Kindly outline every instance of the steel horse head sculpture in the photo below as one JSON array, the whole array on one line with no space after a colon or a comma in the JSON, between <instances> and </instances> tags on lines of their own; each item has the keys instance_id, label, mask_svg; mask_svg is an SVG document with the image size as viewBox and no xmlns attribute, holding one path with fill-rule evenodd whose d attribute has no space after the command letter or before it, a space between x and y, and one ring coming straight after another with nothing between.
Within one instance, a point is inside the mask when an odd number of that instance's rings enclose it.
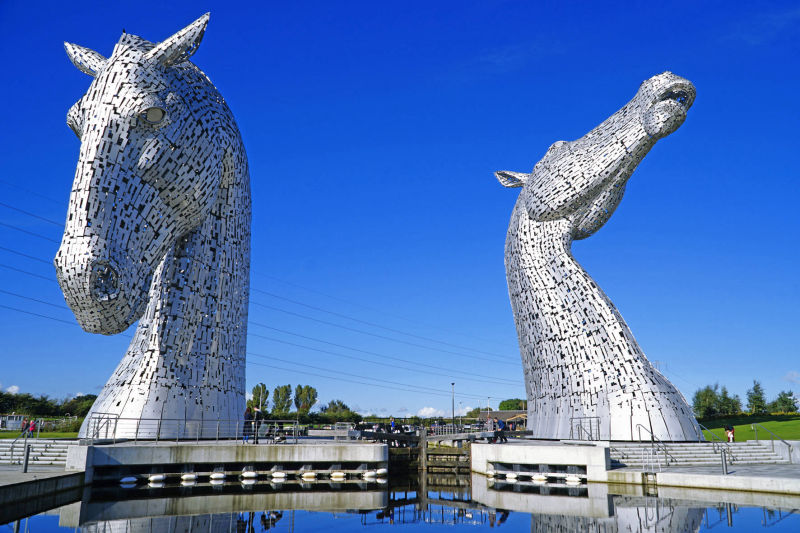
<instances>
[{"instance_id":1,"label":"steel horse head sculpture","mask_svg":"<svg viewBox=\"0 0 800 533\"><path fill-rule=\"evenodd\" d=\"M505 261L509 293L517 329L528 398L528 425L535 437L616 440L660 439L677 441L703 439L699 427L682 394L648 361L616 307L571 255L571 241L589 237L607 221L621 201L629 177L657 140L674 132L683 123L695 97L695 89L689 81L667 72L643 82L633 100L579 140L554 143L530 174L502 171L495 175L505 187L522 187L513 211L507 236Z\"/></svg>"},{"instance_id":2,"label":"steel horse head sculpture","mask_svg":"<svg viewBox=\"0 0 800 533\"><path fill-rule=\"evenodd\" d=\"M230 108L205 74L189 61L202 39L209 18L207 14L158 44L124 32L109 58L89 49L65 42L67 54L76 67L94 78L88 91L68 112L67 123L82 142L63 238L55 259L58 280L68 304L82 328L89 332L113 335L140 321L127 352L98 397L81 430L82 437L114 429L118 437L201 436L216 433L221 420L238 420L244 408L246 334L249 291L249 262L251 206L247 157Z\"/></svg>"}]
</instances>

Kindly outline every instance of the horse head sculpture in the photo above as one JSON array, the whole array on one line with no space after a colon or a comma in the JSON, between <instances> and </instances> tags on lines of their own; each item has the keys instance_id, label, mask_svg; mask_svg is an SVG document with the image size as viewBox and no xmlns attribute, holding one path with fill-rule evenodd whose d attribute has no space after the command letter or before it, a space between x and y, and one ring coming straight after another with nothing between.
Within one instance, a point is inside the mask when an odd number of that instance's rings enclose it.
<instances>
[{"instance_id":1,"label":"horse head sculpture","mask_svg":"<svg viewBox=\"0 0 800 533\"><path fill-rule=\"evenodd\" d=\"M528 423L535 436L547 438L583 438L587 429L598 439L633 440L642 429L664 440L696 440L703 437L682 394L648 362L617 309L571 255L571 241L589 237L607 222L622 199L628 178L657 141L678 129L695 99L695 88L689 81L666 71L643 82L632 100L585 136L572 142L559 141L552 145L530 174L500 171L494 175L505 187L522 187L510 221L506 242L506 270L510 297L518 334L528 398Z\"/></svg>"},{"instance_id":2,"label":"horse head sculpture","mask_svg":"<svg viewBox=\"0 0 800 533\"><path fill-rule=\"evenodd\" d=\"M81 46L65 43L67 54L77 68L95 78L86 94L67 112L67 124L82 141L64 235L55 259L58 282L81 328L93 333L117 334L141 318L129 350L93 407L93 412L110 413L120 418L199 419L238 418L243 408L246 323L249 277L250 198L247 160L238 129L227 104L205 74L189 61L202 39L209 18L207 14L158 44L124 33L108 58Z\"/></svg>"}]
</instances>

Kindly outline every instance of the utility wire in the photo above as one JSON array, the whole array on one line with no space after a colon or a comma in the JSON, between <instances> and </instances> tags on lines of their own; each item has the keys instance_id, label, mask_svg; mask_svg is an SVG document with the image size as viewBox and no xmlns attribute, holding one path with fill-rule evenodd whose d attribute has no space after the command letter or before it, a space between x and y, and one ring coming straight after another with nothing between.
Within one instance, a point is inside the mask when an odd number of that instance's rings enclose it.
<instances>
[{"instance_id":1,"label":"utility wire","mask_svg":"<svg viewBox=\"0 0 800 533\"><path fill-rule=\"evenodd\" d=\"M54 199L46 195L44 195L36 191L31 190L10 182L2 179L0 179L0 183L2 183L13 188L20 190L27 193L27 194L36 196L49 201L55 204L62 206L64 205L64 201Z\"/></svg>"},{"instance_id":2,"label":"utility wire","mask_svg":"<svg viewBox=\"0 0 800 533\"><path fill-rule=\"evenodd\" d=\"M5 222L0 222L0 225L13 229L17 231L25 233L29 235L34 236L60 245L60 241L51 238L19 227L11 224L3 223Z\"/></svg>"},{"instance_id":3,"label":"utility wire","mask_svg":"<svg viewBox=\"0 0 800 533\"><path fill-rule=\"evenodd\" d=\"M512 363L509 358L500 359L493 357L485 357L459 352L426 346L421 344L374 333L324 320L316 318L259 302L251 299L249 303L256 306L262 307L300 318L328 325L361 334L412 346L432 351L440 352L463 357L516 366L516 363ZM0 263L0 267L12 270L34 277L51 281L55 280L43 276L8 265ZM2 249L18 255L49 264L48 262L4 247L0 247ZM265 291L257 290L257 292L267 292ZM477 351L480 353L488 353L484 352Z\"/></svg>"},{"instance_id":4,"label":"utility wire","mask_svg":"<svg viewBox=\"0 0 800 533\"><path fill-rule=\"evenodd\" d=\"M269 278L289 286L295 287L316 294L350 305L377 312L387 316L392 316L413 323L427 327L434 327L441 330L445 328L430 325L423 322L399 315L391 313L369 306L338 297L266 274L260 274L259 277ZM328 312L339 316L392 331L442 344L450 344L444 342L390 328L385 327L372 323L353 318L346 315L332 312L285 298L257 289L251 289L257 292L263 292L263 293L324 312ZM52 220L0 203L3 206L33 217L61 226L62 224ZM477 336L449 330L464 337L468 337L487 342L497 342L482 338ZM491 353L473 349L474 348L465 348L472 351L489 354ZM2 182L25 191L25 189L1 180ZM9 225L8 226L27 233L31 233L26 230ZM53 240L40 234L34 234L37 236L51 241ZM64 203L45 197L46 198L61 205ZM464 348L457 345L450 345L457 347ZM503 344L510 346L507 342Z\"/></svg>"},{"instance_id":5,"label":"utility wire","mask_svg":"<svg viewBox=\"0 0 800 533\"><path fill-rule=\"evenodd\" d=\"M19 252L15 250L1 246L0 245L0 250L33 260L53 267L53 261L47 261L37 257Z\"/></svg>"},{"instance_id":6,"label":"utility wire","mask_svg":"<svg viewBox=\"0 0 800 533\"><path fill-rule=\"evenodd\" d=\"M496 354L457 345L382 326L376 324L300 302L265 291L250 287L255 292L259 292L297 304L331 314L383 329L441 344L469 350L474 352L497 356L506 360L501 360L494 357L481 357L439 348L434 348L417 343L374 333L324 320L251 300L251 304L305 319L361 334L412 346L423 349L494 362L501 362L505 364L517 365L510 362L511 358ZM0 222L0 224L25 233L56 243L60 242L44 235L26 230L17 226ZM31 213L16 209L0 202L0 206L9 207L30 216L45 219ZM10 269L25 273L24 271L5 265L0 265ZM12 251L18 255L36 259L31 256ZM28 272L28 274L36 277L40 276Z\"/></svg>"},{"instance_id":7,"label":"utility wire","mask_svg":"<svg viewBox=\"0 0 800 533\"><path fill-rule=\"evenodd\" d=\"M340 357L364 362L379 365L392 367L419 373L423 373L432 374L422 370L410 368L394 364L390 364L383 361L377 361L330 351L301 344L294 343L276 338L253 333L249 330L248 335L287 345L328 354ZM516 385L520 383L509 380L489 380L477 378L473 378L474 374L466 372L413 362L409 361L412 364L428 367L445 372L451 375L456 374L466 376L466 378L474 381L487 383L497 385Z\"/></svg>"},{"instance_id":8,"label":"utility wire","mask_svg":"<svg viewBox=\"0 0 800 533\"><path fill-rule=\"evenodd\" d=\"M494 356L507 357L506 355L483 351L472 348L446 342L424 336L414 334L381 325L376 323L363 320L344 314L332 311L275 294L261 289L251 288L252 291L267 295L271 297L285 301L308 308L367 325L388 331L452 347L476 352Z\"/></svg>"},{"instance_id":9,"label":"utility wire","mask_svg":"<svg viewBox=\"0 0 800 533\"><path fill-rule=\"evenodd\" d=\"M248 335L300 348L354 360L391 367L418 373L431 373L414 368L410 368L381 361L375 361L350 355L344 354L296 343L289 342L284 340L257 334L250 331ZM420 366L424 366L449 373L450 375L459 374L472 381L482 382L494 385L519 385L519 383L511 380L500 379L496 380L475 378L473 374L457 370L420 363L413 361L387 356L374 352L364 352L384 358L395 359ZM62 304L56 304L28 296L0 289L0 292L11 296L43 304L63 310L70 311L68 307ZM343 345L337 345L333 343L296 334L298 336L325 343L334 345L346 349L353 349ZM267 326L262 326L271 329L278 329ZM290 331L285 333L292 334Z\"/></svg>"},{"instance_id":10,"label":"utility wire","mask_svg":"<svg viewBox=\"0 0 800 533\"><path fill-rule=\"evenodd\" d=\"M378 381L386 383L419 389L449 396L452 394L448 391L419 385L413 385L377 378L373 376L365 376L348 372L344 372L315 366L304 363L298 363L288 360L247 351L247 355L264 358L303 367L312 368L312 369L346 376L369 380L373 382ZM459 393L460 396L482 399L487 395L480 395L464 393Z\"/></svg>"},{"instance_id":11,"label":"utility wire","mask_svg":"<svg viewBox=\"0 0 800 533\"><path fill-rule=\"evenodd\" d=\"M471 355L461 352L456 352L439 348L433 348L420 344L370 332L338 324L328 321L312 317L273 306L252 301L251 304L308 320L346 330L378 338L412 346L428 350L441 352L450 354L495 362L500 361L496 358L492 358ZM508 363L508 360L499 362Z\"/></svg>"},{"instance_id":12,"label":"utility wire","mask_svg":"<svg viewBox=\"0 0 800 533\"><path fill-rule=\"evenodd\" d=\"M379 381L395 385L406 387L408 392L422 392L411 389L416 388L435 392L424 392L427 394L435 394L443 396L449 396L453 393L444 390L385 380L381 380L373 377L365 376L317 367L303 363L297 363L251 352L246 352L250 355L283 361L296 365L336 374L343 374L347 376L371 380L371 382L356 382L366 385L370 385L384 387L388 387L385 385L378 385L373 382ZM2 304L0 304L0 308L11 310L17 312L62 323L72 326L77 325L73 322L53 317ZM483 398L483 395L472 395L464 393L458 393L457 396L468 397ZM331 378L328 376L319 376L331 379L335 379L343 381L355 381L351 379L341 378ZM314 375L308 372L282 368L290 372L297 372ZM251 364L259 364L254 362Z\"/></svg>"},{"instance_id":13,"label":"utility wire","mask_svg":"<svg viewBox=\"0 0 800 533\"><path fill-rule=\"evenodd\" d=\"M447 392L432 392L420 391L379 383L360 381L339 377L328 376L316 373L301 370L291 369L274 365L271 365L253 361L247 361L247 365L253 365L275 369L286 371L295 374L303 374L330 380L334 380L337 382L346 382L383 389L389 389L426 395L446 397L451 397L451 393ZM462 397L463 395L455 392L455 396ZM481 395L480 399L486 398Z\"/></svg>"},{"instance_id":14,"label":"utility wire","mask_svg":"<svg viewBox=\"0 0 800 533\"><path fill-rule=\"evenodd\" d=\"M0 201L0 205L6 208L26 215L55 225L63 228L63 223L49 219L21 209L7 204Z\"/></svg>"},{"instance_id":15,"label":"utility wire","mask_svg":"<svg viewBox=\"0 0 800 533\"><path fill-rule=\"evenodd\" d=\"M0 262L0 267L15 271L24 274L41 279L48 281L55 281L54 279L43 276L24 270L1 263Z\"/></svg>"}]
</instances>

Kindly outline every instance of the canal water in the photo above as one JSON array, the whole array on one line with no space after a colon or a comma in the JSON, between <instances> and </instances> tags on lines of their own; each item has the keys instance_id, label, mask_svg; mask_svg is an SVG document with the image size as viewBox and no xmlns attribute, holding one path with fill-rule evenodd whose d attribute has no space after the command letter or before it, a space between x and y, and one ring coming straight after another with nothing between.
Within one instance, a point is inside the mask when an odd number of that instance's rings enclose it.
<instances>
[{"instance_id":1,"label":"canal water","mask_svg":"<svg viewBox=\"0 0 800 533\"><path fill-rule=\"evenodd\" d=\"M222 484L198 483L187 487L176 483L153 486L142 484L126 489L114 486L94 487L72 497L74 501L0 526L0 532L70 532L183 533L188 531L223 533L387 530L399 527L406 531L499 529L509 531L561 533L576 532L615 533L676 533L706 531L749 531L800 532L800 497L720 491L704 491L661 487L646 492L641 486L593 484L574 485L492 480L480 475L452 475L430 474L419 477L371 481L313 482L228 481Z\"/></svg>"}]
</instances>

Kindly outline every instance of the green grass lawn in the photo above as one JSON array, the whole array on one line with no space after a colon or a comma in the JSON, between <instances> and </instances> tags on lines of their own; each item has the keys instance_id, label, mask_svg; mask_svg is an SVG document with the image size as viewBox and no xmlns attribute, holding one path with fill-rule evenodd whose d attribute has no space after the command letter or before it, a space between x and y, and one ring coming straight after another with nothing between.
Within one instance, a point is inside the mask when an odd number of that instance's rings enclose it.
<instances>
[{"instance_id":1,"label":"green grass lawn","mask_svg":"<svg viewBox=\"0 0 800 533\"><path fill-rule=\"evenodd\" d=\"M726 440L724 427L730 425L734 427L736 442L755 439L755 431L751 428L751 424L757 423L765 427L784 440L800 440L800 414L788 415L742 416L699 420L699 422L710 429L721 439ZM774 437L762 428L758 428L758 440L768 440ZM711 440L710 432L703 430L707 440Z\"/></svg>"},{"instance_id":2,"label":"green grass lawn","mask_svg":"<svg viewBox=\"0 0 800 533\"><path fill-rule=\"evenodd\" d=\"M53 439L54 438L77 438L77 432L39 432L39 438ZM0 431L0 439L13 439L20 435L20 431ZM20 439L20 443L21 441L24 439Z\"/></svg>"}]
</instances>

